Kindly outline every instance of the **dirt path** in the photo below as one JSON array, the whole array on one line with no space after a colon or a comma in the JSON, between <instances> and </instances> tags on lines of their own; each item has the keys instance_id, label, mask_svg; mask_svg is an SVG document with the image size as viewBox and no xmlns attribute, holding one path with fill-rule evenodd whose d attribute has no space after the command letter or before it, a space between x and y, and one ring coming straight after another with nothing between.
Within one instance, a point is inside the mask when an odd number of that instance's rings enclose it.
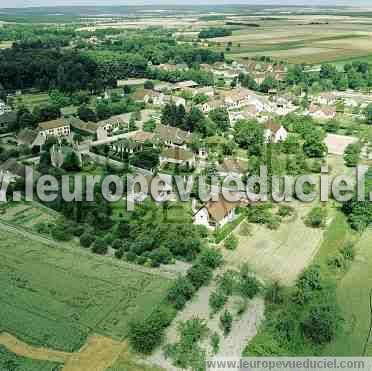
<instances>
[{"instance_id":1,"label":"dirt path","mask_svg":"<svg viewBox=\"0 0 372 371\"><path fill-rule=\"evenodd\" d=\"M63 371L103 371L112 366L123 351L127 349L127 345L126 343L114 341L113 339L97 335L89 337L87 342L79 352L73 353L65 364Z\"/></svg>"},{"instance_id":2,"label":"dirt path","mask_svg":"<svg viewBox=\"0 0 372 371\"><path fill-rule=\"evenodd\" d=\"M4 346L17 355L32 359L64 363L63 371L105 371L115 363L121 353L127 350L127 344L124 342L119 342L107 337L97 335L93 335L88 338L87 342L78 352L72 353L62 352L40 347L34 347L29 345L6 333L0 333L0 344Z\"/></svg>"}]
</instances>

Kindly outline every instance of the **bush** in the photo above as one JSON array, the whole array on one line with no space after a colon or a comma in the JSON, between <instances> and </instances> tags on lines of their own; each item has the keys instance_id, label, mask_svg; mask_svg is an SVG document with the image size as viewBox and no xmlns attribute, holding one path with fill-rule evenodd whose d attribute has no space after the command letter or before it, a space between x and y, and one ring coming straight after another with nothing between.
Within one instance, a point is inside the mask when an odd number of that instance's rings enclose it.
<instances>
[{"instance_id":1,"label":"bush","mask_svg":"<svg viewBox=\"0 0 372 371\"><path fill-rule=\"evenodd\" d=\"M239 290L242 296L251 299L257 295L259 293L260 289L260 285L258 281L255 277L251 276L247 277L242 277L240 281L239 288Z\"/></svg>"},{"instance_id":2,"label":"bush","mask_svg":"<svg viewBox=\"0 0 372 371\"><path fill-rule=\"evenodd\" d=\"M212 310L213 315L214 314L220 311L226 303L228 298L227 297L223 291L224 290L217 289L217 291L213 292L210 296L209 300L209 304Z\"/></svg>"},{"instance_id":3,"label":"bush","mask_svg":"<svg viewBox=\"0 0 372 371\"><path fill-rule=\"evenodd\" d=\"M238 239L232 234L228 237L227 237L224 243L225 248L229 250L235 250L237 248L238 244Z\"/></svg>"},{"instance_id":4,"label":"bush","mask_svg":"<svg viewBox=\"0 0 372 371\"><path fill-rule=\"evenodd\" d=\"M122 249L123 245L122 241L118 239L114 240L112 244L112 248L115 250L119 250Z\"/></svg>"},{"instance_id":5,"label":"bush","mask_svg":"<svg viewBox=\"0 0 372 371\"><path fill-rule=\"evenodd\" d=\"M171 321L173 316L163 308L160 308L155 311L148 317L144 320L134 320L129 323L129 332L128 339L130 344L135 351L145 354L150 354L157 346L161 344L163 337L164 333L164 329L169 325Z\"/></svg>"},{"instance_id":6,"label":"bush","mask_svg":"<svg viewBox=\"0 0 372 371\"><path fill-rule=\"evenodd\" d=\"M340 252L344 258L345 259L349 261L353 261L355 258L355 250L354 245L353 243L349 241L340 249Z\"/></svg>"},{"instance_id":7,"label":"bush","mask_svg":"<svg viewBox=\"0 0 372 371\"><path fill-rule=\"evenodd\" d=\"M211 279L213 275L212 269L209 267L204 265L199 262L195 264L187 271L187 276L190 281L195 288L196 289L198 289L204 285L210 282Z\"/></svg>"},{"instance_id":8,"label":"bush","mask_svg":"<svg viewBox=\"0 0 372 371\"><path fill-rule=\"evenodd\" d=\"M195 289L191 282L188 278L179 277L174 283L171 287L168 292L167 298L170 303L172 303L175 308L179 310L183 308L188 300L190 300L195 293Z\"/></svg>"},{"instance_id":9,"label":"bush","mask_svg":"<svg viewBox=\"0 0 372 371\"><path fill-rule=\"evenodd\" d=\"M217 354L219 350L220 339L218 334L215 331L211 337L211 344L213 352L213 354Z\"/></svg>"},{"instance_id":10,"label":"bush","mask_svg":"<svg viewBox=\"0 0 372 371\"><path fill-rule=\"evenodd\" d=\"M199 259L202 264L211 268L214 269L222 265L223 261L223 258L221 252L215 249L210 248L206 248L199 254Z\"/></svg>"},{"instance_id":11,"label":"bush","mask_svg":"<svg viewBox=\"0 0 372 371\"><path fill-rule=\"evenodd\" d=\"M90 248L90 246L95 242L95 238L91 233L85 232L87 233L82 234L80 238L80 245L86 248Z\"/></svg>"},{"instance_id":12,"label":"bush","mask_svg":"<svg viewBox=\"0 0 372 371\"><path fill-rule=\"evenodd\" d=\"M105 241L105 239L99 238L94 242L93 246L92 251L97 254L101 255L105 255L107 253L108 249L107 245Z\"/></svg>"},{"instance_id":13,"label":"bush","mask_svg":"<svg viewBox=\"0 0 372 371\"><path fill-rule=\"evenodd\" d=\"M122 259L125 253L124 249L123 248L119 248L121 249L115 251L115 257L118 259Z\"/></svg>"},{"instance_id":14,"label":"bush","mask_svg":"<svg viewBox=\"0 0 372 371\"><path fill-rule=\"evenodd\" d=\"M305 224L311 227L316 228L320 228L325 226L327 218L328 212L327 214L327 209L324 207L314 207L307 216L305 220Z\"/></svg>"},{"instance_id":15,"label":"bush","mask_svg":"<svg viewBox=\"0 0 372 371\"><path fill-rule=\"evenodd\" d=\"M293 215L294 213L294 208L290 206L286 205L280 205L279 207L278 214L279 216L285 218L283 217L288 217Z\"/></svg>"},{"instance_id":16,"label":"bush","mask_svg":"<svg viewBox=\"0 0 372 371\"><path fill-rule=\"evenodd\" d=\"M223 331L225 337L226 336L231 332L233 317L230 312L226 310L220 317L220 325Z\"/></svg>"},{"instance_id":17,"label":"bush","mask_svg":"<svg viewBox=\"0 0 372 371\"><path fill-rule=\"evenodd\" d=\"M301 328L305 337L312 341L315 345L322 345L331 342L334 338L340 325L342 319L339 308L337 306L333 306L326 304L321 304L323 305L316 304L309 309L301 323Z\"/></svg>"},{"instance_id":18,"label":"bush","mask_svg":"<svg viewBox=\"0 0 372 371\"><path fill-rule=\"evenodd\" d=\"M72 227L63 223L59 223L52 228L51 233L52 237L57 240L60 241L70 241L73 237L73 232Z\"/></svg>"}]
</instances>

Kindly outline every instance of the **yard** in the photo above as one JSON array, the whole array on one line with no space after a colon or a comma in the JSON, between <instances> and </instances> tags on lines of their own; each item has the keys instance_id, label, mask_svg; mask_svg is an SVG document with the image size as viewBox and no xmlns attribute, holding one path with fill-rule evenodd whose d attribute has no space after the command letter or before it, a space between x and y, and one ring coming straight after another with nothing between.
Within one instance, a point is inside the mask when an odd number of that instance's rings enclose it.
<instances>
[{"instance_id":1,"label":"yard","mask_svg":"<svg viewBox=\"0 0 372 371\"><path fill-rule=\"evenodd\" d=\"M0 327L2 331L9 333L30 345L41 346L68 352L79 350L93 332L120 340L125 339L128 329L128 320L145 317L161 303L171 282L168 278L103 257L99 257L78 249L53 248L43 243L14 232L5 226L1 226L0 256L1 260L0 278L1 284L0 300L2 304L0 310Z\"/></svg>"}]
</instances>

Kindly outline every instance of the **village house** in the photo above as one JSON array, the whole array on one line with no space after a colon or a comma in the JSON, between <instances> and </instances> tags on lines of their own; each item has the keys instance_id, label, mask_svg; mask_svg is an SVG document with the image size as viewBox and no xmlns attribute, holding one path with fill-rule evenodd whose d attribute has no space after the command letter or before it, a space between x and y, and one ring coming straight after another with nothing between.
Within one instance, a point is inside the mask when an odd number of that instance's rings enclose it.
<instances>
[{"instance_id":1,"label":"village house","mask_svg":"<svg viewBox=\"0 0 372 371\"><path fill-rule=\"evenodd\" d=\"M284 97L277 97L275 100L275 114L280 115L278 116L283 116L287 115L292 112L296 110L297 108L296 106L292 104L291 100Z\"/></svg>"},{"instance_id":2,"label":"village house","mask_svg":"<svg viewBox=\"0 0 372 371\"><path fill-rule=\"evenodd\" d=\"M234 126L236 122L242 120L246 120L257 119L259 112L256 106L252 104L249 104L241 110L237 111L228 111L230 123L231 126Z\"/></svg>"},{"instance_id":3,"label":"village house","mask_svg":"<svg viewBox=\"0 0 372 371\"><path fill-rule=\"evenodd\" d=\"M193 97L199 94L201 94L206 96L209 98L210 98L214 97L215 93L215 91L213 87L210 87L206 86L208 87L190 88L185 88L184 91L190 93Z\"/></svg>"},{"instance_id":4,"label":"village house","mask_svg":"<svg viewBox=\"0 0 372 371\"><path fill-rule=\"evenodd\" d=\"M74 117L75 118L70 118L66 120L68 121L70 125L72 130L77 133L83 135L96 137L97 133L98 127L97 123L93 122L86 122Z\"/></svg>"},{"instance_id":5,"label":"village house","mask_svg":"<svg viewBox=\"0 0 372 371\"><path fill-rule=\"evenodd\" d=\"M224 159L221 164L217 167L217 175L224 177L229 176L240 177L245 176L248 170L248 163L249 162L236 159Z\"/></svg>"},{"instance_id":6,"label":"village house","mask_svg":"<svg viewBox=\"0 0 372 371\"><path fill-rule=\"evenodd\" d=\"M171 147L164 150L163 150L160 156L160 164L161 166L165 164L174 164L178 165L187 166L190 168L194 167L195 163L195 158L194 153L183 148L177 147Z\"/></svg>"},{"instance_id":7,"label":"village house","mask_svg":"<svg viewBox=\"0 0 372 371\"><path fill-rule=\"evenodd\" d=\"M267 142L276 143L281 142L286 140L288 136L288 133L286 129L281 125L271 120L270 120L265 123L264 124L265 131L264 132L265 141Z\"/></svg>"},{"instance_id":8,"label":"village house","mask_svg":"<svg viewBox=\"0 0 372 371\"><path fill-rule=\"evenodd\" d=\"M313 104L309 107L308 113L312 118L322 120L330 120L336 117L336 107L334 106L321 106Z\"/></svg>"},{"instance_id":9,"label":"village house","mask_svg":"<svg viewBox=\"0 0 372 371\"><path fill-rule=\"evenodd\" d=\"M41 134L40 131L27 128L24 128L26 129L21 130L17 136L16 140L18 145L25 145L31 148L36 147L40 147L45 144L46 138L46 137Z\"/></svg>"},{"instance_id":10,"label":"village house","mask_svg":"<svg viewBox=\"0 0 372 371\"><path fill-rule=\"evenodd\" d=\"M204 103L197 106L204 114L207 114L215 109L224 108L224 101L221 99L215 99Z\"/></svg>"},{"instance_id":11,"label":"village house","mask_svg":"<svg viewBox=\"0 0 372 371\"><path fill-rule=\"evenodd\" d=\"M70 124L66 121L62 119L55 119L57 120L53 120L45 122L39 123L38 126L41 135L45 137L46 138L51 136L60 137L66 137L70 135Z\"/></svg>"},{"instance_id":12,"label":"village house","mask_svg":"<svg viewBox=\"0 0 372 371\"><path fill-rule=\"evenodd\" d=\"M250 93L250 91L246 89L242 88L237 88L239 89L234 89L230 91L225 92L223 90L222 95L224 98L225 107L228 109L239 109L248 105L248 100Z\"/></svg>"},{"instance_id":13,"label":"village house","mask_svg":"<svg viewBox=\"0 0 372 371\"><path fill-rule=\"evenodd\" d=\"M191 133L187 132L175 127L167 126L160 124L158 124L155 129L154 134L154 140L159 143L162 143L169 147L182 147L186 150L187 144L191 143L192 138Z\"/></svg>"},{"instance_id":14,"label":"village house","mask_svg":"<svg viewBox=\"0 0 372 371\"><path fill-rule=\"evenodd\" d=\"M312 102L318 104L318 105L327 106L335 105L337 102L337 97L334 93L330 92L323 92L318 95L313 97L312 98Z\"/></svg>"},{"instance_id":15,"label":"village house","mask_svg":"<svg viewBox=\"0 0 372 371\"><path fill-rule=\"evenodd\" d=\"M124 114L113 116L105 120L99 121L97 124L97 138L98 140L107 138L108 137L112 136L115 131L124 128L129 128L129 125L131 117L131 113L127 113L125 114Z\"/></svg>"},{"instance_id":16,"label":"village house","mask_svg":"<svg viewBox=\"0 0 372 371\"><path fill-rule=\"evenodd\" d=\"M176 83L174 86L174 90L182 90L188 88L195 88L199 86L199 84L191 80L187 80L189 81L184 81Z\"/></svg>"},{"instance_id":17,"label":"village house","mask_svg":"<svg viewBox=\"0 0 372 371\"><path fill-rule=\"evenodd\" d=\"M199 209L196 208L196 203L193 198L193 216L194 224L199 225L203 225L209 229L214 230L221 228L228 223L236 219L236 210L238 206L238 203L228 202L220 194L218 201L213 201L211 200Z\"/></svg>"}]
</instances>

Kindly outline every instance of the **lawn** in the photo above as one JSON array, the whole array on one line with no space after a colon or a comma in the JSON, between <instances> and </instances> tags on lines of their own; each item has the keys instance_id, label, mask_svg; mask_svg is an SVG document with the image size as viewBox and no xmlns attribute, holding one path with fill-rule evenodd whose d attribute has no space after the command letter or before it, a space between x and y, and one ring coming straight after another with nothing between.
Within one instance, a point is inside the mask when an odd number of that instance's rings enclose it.
<instances>
[{"instance_id":1,"label":"lawn","mask_svg":"<svg viewBox=\"0 0 372 371\"><path fill-rule=\"evenodd\" d=\"M63 367L59 364L54 362L44 361L29 359L24 357L18 356L10 352L4 347L0 345L0 370L8 371L56 371L61 369Z\"/></svg>"},{"instance_id":2,"label":"lawn","mask_svg":"<svg viewBox=\"0 0 372 371\"><path fill-rule=\"evenodd\" d=\"M163 300L171 281L160 276L104 257L99 257L78 249L57 249L8 231L2 231L2 238L0 242L0 280L1 284L0 299L2 304L0 308L0 329L17 337L21 340L32 345L48 347L68 352L80 349L89 334L96 333L120 340L125 339L128 329L128 322L134 318L142 318L148 316Z\"/></svg>"}]
</instances>

